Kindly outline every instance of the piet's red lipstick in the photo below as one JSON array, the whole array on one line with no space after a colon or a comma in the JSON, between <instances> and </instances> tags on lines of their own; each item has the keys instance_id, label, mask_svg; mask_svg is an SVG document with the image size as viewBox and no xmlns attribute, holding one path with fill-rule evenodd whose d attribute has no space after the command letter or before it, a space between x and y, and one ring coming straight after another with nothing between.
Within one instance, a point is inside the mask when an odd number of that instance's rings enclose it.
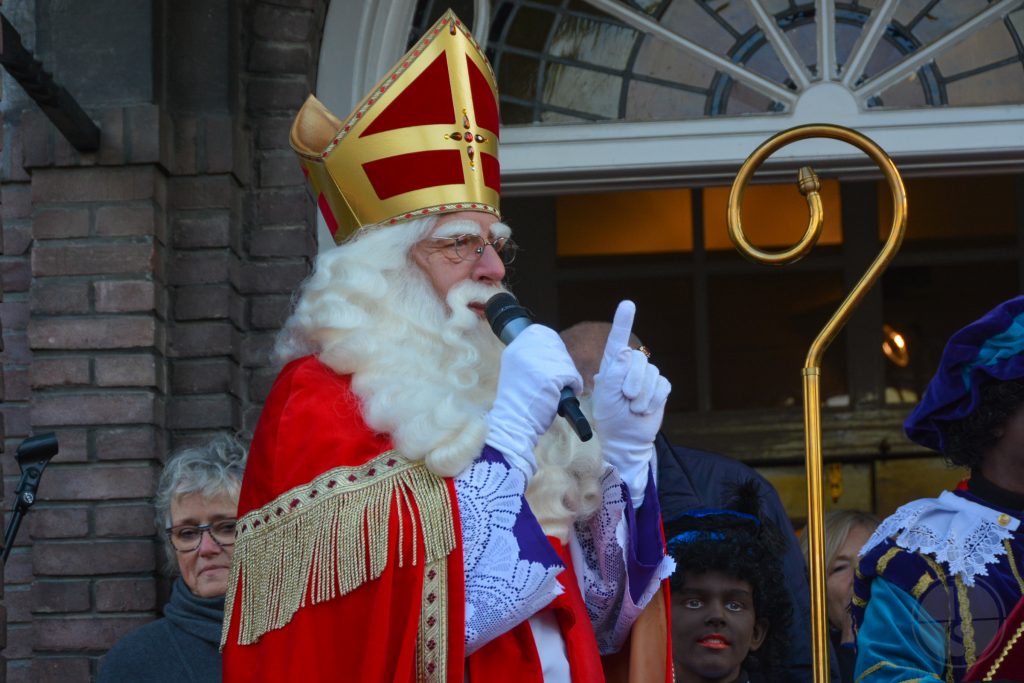
<instances>
[{"instance_id":1,"label":"piet's red lipstick","mask_svg":"<svg viewBox=\"0 0 1024 683\"><path fill-rule=\"evenodd\" d=\"M697 641L700 646L710 649L724 649L731 646L731 644L722 634L713 633L702 637Z\"/></svg>"}]
</instances>

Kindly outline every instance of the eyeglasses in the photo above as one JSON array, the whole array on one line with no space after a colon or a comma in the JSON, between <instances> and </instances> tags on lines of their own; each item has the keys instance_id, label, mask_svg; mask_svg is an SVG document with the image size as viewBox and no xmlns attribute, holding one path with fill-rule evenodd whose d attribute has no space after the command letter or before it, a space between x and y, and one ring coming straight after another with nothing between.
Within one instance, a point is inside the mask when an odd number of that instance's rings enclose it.
<instances>
[{"instance_id":1,"label":"eyeglasses","mask_svg":"<svg viewBox=\"0 0 1024 683\"><path fill-rule=\"evenodd\" d=\"M448 251L450 260L457 262L467 260L475 262L481 258L487 246L492 246L505 265L511 264L514 260L519 246L509 238L500 237L491 241L485 241L481 236L473 234L466 234L452 237L435 237L430 239L439 244L441 249Z\"/></svg>"},{"instance_id":2,"label":"eyeglasses","mask_svg":"<svg viewBox=\"0 0 1024 683\"><path fill-rule=\"evenodd\" d=\"M223 519L212 524L192 525L181 525L168 528L165 532L175 550L179 552L189 552L195 550L200 546L203 534L209 532L213 541L220 547L228 547L234 544L237 519Z\"/></svg>"}]
</instances>

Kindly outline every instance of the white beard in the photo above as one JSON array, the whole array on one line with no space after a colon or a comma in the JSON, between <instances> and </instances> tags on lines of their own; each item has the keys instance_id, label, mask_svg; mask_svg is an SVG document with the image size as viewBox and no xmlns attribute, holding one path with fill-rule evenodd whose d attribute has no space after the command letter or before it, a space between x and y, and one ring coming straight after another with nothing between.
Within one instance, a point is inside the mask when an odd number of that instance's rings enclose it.
<instances>
[{"instance_id":1,"label":"white beard","mask_svg":"<svg viewBox=\"0 0 1024 683\"><path fill-rule=\"evenodd\" d=\"M502 345L468 304L483 303L500 290L473 282L464 282L452 288L447 298L447 309L415 267L406 274L411 281L393 289L398 300L390 302L390 310L378 308L374 313L374 322L344 340L335 339L321 351L320 360L340 373L352 373L352 389L362 401L365 421L373 430L390 435L397 449L408 459L425 461L427 467L440 476L454 476L467 467L481 452L487 431L485 417L494 401ZM380 317L393 317L394 325Z\"/></svg>"},{"instance_id":2,"label":"white beard","mask_svg":"<svg viewBox=\"0 0 1024 683\"><path fill-rule=\"evenodd\" d=\"M423 272L403 255L432 228L433 222L414 222L405 229L393 227L376 230L346 245L322 254L277 345L277 358L284 360L311 353L341 375L352 375L352 390L361 399L365 423L379 433L388 434L399 452L409 460L421 460L438 476L455 477L479 456L487 435L486 415L495 400L502 345L468 303L483 303L503 289L466 280L452 288L442 303ZM600 498L599 479L603 469L599 449L585 448L560 420L543 436L537 448L538 469L526 496L547 533L562 537L574 519L595 509Z\"/></svg>"}]
</instances>

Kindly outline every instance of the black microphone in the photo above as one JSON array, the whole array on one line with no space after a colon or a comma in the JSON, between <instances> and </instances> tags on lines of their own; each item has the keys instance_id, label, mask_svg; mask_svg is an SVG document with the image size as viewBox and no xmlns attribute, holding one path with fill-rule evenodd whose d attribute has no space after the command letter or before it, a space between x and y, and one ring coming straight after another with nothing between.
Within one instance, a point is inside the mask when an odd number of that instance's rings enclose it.
<instances>
[{"instance_id":1,"label":"black microphone","mask_svg":"<svg viewBox=\"0 0 1024 683\"><path fill-rule=\"evenodd\" d=\"M512 294L503 292L495 295L488 300L485 307L485 315L494 333L505 345L509 344L524 330L533 323L530 313L520 305L518 301ZM582 411L578 400L571 388L566 387L561 390L557 413L568 421L581 440L585 442L592 438L592 429Z\"/></svg>"},{"instance_id":2,"label":"black microphone","mask_svg":"<svg viewBox=\"0 0 1024 683\"><path fill-rule=\"evenodd\" d=\"M15 490L16 497L14 506L4 532L2 558L5 567L23 517L36 501L36 494L43 470L51 458L58 453L58 442L54 433L47 433L25 439L18 447L15 458L22 472L22 476Z\"/></svg>"}]
</instances>

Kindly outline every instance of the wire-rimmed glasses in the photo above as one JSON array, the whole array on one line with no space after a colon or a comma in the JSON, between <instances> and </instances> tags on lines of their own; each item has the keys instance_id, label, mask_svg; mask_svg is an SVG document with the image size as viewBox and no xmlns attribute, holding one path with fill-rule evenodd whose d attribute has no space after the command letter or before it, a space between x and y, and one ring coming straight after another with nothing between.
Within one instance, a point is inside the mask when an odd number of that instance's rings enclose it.
<instances>
[{"instance_id":1,"label":"wire-rimmed glasses","mask_svg":"<svg viewBox=\"0 0 1024 683\"><path fill-rule=\"evenodd\" d=\"M449 237L436 237L430 238L443 249L447 250L451 259L456 262L467 260L475 262L481 258L486 247L491 245L506 266L514 261L519 246L509 237L500 237L490 241L484 240L480 235L472 234L465 234Z\"/></svg>"}]
</instances>

